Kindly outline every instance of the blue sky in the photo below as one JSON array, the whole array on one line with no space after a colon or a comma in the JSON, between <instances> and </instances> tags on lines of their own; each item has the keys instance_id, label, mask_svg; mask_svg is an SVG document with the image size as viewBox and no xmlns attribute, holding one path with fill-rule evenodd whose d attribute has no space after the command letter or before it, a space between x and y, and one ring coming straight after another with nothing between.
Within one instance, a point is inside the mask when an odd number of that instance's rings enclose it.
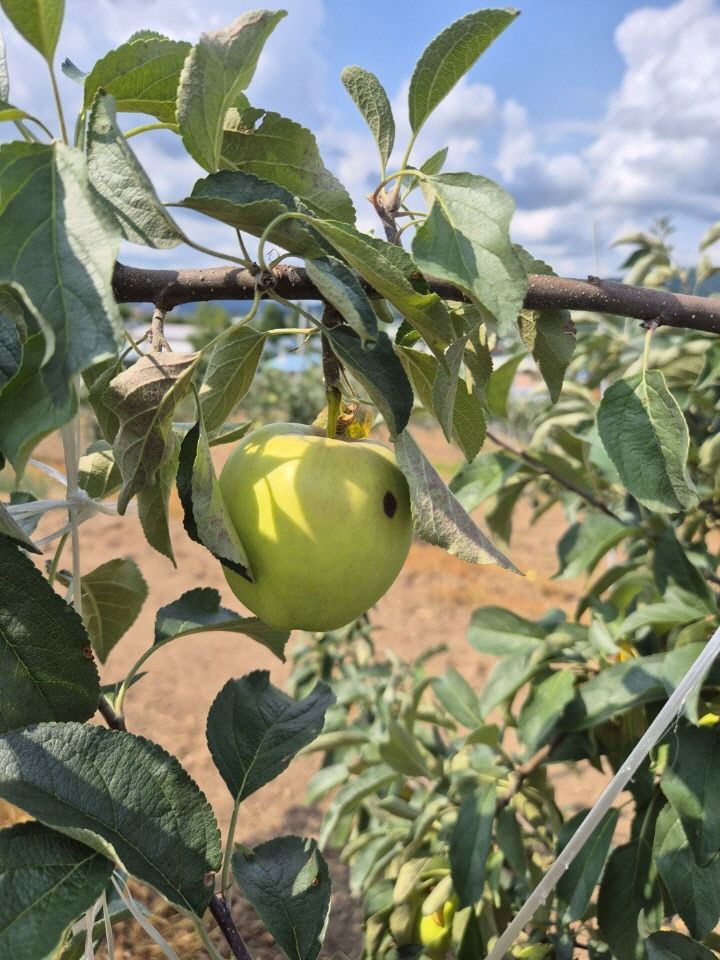
<instances>
[{"instance_id":1,"label":"blue sky","mask_svg":"<svg viewBox=\"0 0 720 960\"><path fill-rule=\"evenodd\" d=\"M444 144L450 147L447 169L467 170L498 180L517 200L512 236L565 275L615 272L624 252L609 245L621 233L646 227L658 216L673 216L677 254L686 262L693 260L701 234L720 214L720 0L525 0L520 15L450 95L423 132L413 159L418 163ZM317 135L325 161L353 193L362 229L376 226L365 197L377 178L375 147L338 78L343 66L356 63L377 74L395 105L399 147L407 135L405 97L410 74L423 48L445 25L478 7L456 0L440 3L415 0L288 0L288 14L270 38L248 94L255 105L279 111L311 128ZM222 0L66 0L66 23L58 48L58 61L67 56L85 70L102 54L141 27L157 29L173 37L194 40L200 32L225 26L249 7ZM169 135L136 137L132 142L165 201L180 200L203 173ZM49 116L42 64L0 15L7 44L13 103ZM191 250L153 253L136 248L123 253L125 261L158 266L208 263ZM184 223L205 246L232 249L224 229L189 217ZM71 104L77 93L63 77L63 93Z\"/></svg>"}]
</instances>

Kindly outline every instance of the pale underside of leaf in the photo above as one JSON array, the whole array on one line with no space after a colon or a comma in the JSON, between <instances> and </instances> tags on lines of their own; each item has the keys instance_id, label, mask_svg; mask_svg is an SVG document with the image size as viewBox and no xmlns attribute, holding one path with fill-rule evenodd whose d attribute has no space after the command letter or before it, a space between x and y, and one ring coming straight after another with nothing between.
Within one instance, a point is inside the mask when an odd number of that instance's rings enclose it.
<instances>
[{"instance_id":1,"label":"pale underside of leaf","mask_svg":"<svg viewBox=\"0 0 720 960\"><path fill-rule=\"evenodd\" d=\"M495 563L514 572L519 572L512 562L499 551L478 528L443 482L409 433L405 429L397 438L395 450L399 466L407 478L410 489L414 521L418 535L431 544L439 546L466 562L480 564Z\"/></svg>"},{"instance_id":2,"label":"pale underside of leaf","mask_svg":"<svg viewBox=\"0 0 720 960\"><path fill-rule=\"evenodd\" d=\"M160 201L151 182L116 123L115 103L111 96L98 96L91 112L88 133L88 171L92 185L112 212L126 240L153 248L164 249L174 247L183 241L184 235L171 218Z\"/></svg>"}]
</instances>

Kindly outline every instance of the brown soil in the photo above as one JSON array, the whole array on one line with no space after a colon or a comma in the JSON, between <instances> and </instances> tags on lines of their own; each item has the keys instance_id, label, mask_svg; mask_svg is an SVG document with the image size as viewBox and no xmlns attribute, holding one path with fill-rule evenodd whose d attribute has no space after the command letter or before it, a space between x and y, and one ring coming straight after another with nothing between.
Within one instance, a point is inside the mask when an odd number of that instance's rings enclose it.
<instances>
[{"instance_id":1,"label":"brown soil","mask_svg":"<svg viewBox=\"0 0 720 960\"><path fill-rule=\"evenodd\" d=\"M408 661L430 646L445 644L449 648L432 662L438 674L448 665L456 666L477 689L493 667L491 659L477 654L466 642L465 635L472 610L486 604L504 605L523 615L536 616L557 605L571 612L577 595L576 585L550 579L556 567L554 547L563 518L550 512L530 529L528 511L520 507L512 543L506 552L525 575L524 579L494 566L470 566L425 543L415 543L401 576L372 613L378 654L389 648ZM149 676L132 688L125 703L128 728L157 742L176 755L205 792L223 828L231 813L231 797L210 759L203 736L209 705L230 676L239 677L255 669L269 669L272 683L282 688L290 670L263 647L238 635L213 633L180 639L161 649L148 663ZM148 582L151 593L138 620L101 669L102 682L118 681L151 643L155 611L195 586L214 586L220 591L224 605L239 611L239 603L230 592L216 562L181 530L179 504L172 504L177 569L151 549L144 540L136 517L98 517L82 528L82 567L86 571L115 556L134 557ZM304 786L319 762L314 756L295 759L286 773L244 802L236 839L250 845L283 833L317 834L320 818L318 811L304 807ZM353 960L361 953L360 911L348 896L343 866L329 854L335 892L328 933L321 957L325 960ZM159 927L184 960L208 957L186 920L169 912ZM237 904L238 923L256 960L274 960L281 955L250 910ZM435 431L414 430L428 456L448 479L462 456ZM133 960L159 960L163 955L134 924L126 924L119 941ZM575 775L564 774L564 803L581 798ZM60 467L57 446L44 445L37 457ZM583 781L582 802L600 791L597 784Z\"/></svg>"}]
</instances>

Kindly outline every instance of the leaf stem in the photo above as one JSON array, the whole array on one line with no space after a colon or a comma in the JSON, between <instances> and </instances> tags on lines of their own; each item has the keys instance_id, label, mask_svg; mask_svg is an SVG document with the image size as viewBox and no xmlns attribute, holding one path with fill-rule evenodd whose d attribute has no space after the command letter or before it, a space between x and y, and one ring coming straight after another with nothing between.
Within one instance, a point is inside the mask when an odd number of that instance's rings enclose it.
<instances>
[{"instance_id":1,"label":"leaf stem","mask_svg":"<svg viewBox=\"0 0 720 960\"><path fill-rule=\"evenodd\" d=\"M48 66L52 90L58 117L61 133L62 142L67 146L69 142L64 116L63 110L56 78L52 63L48 60Z\"/></svg>"},{"instance_id":2,"label":"leaf stem","mask_svg":"<svg viewBox=\"0 0 720 960\"><path fill-rule=\"evenodd\" d=\"M107 697L101 693L98 703L98 710L106 722L109 728L122 731L127 731L127 727L124 718L114 710Z\"/></svg>"},{"instance_id":3,"label":"leaf stem","mask_svg":"<svg viewBox=\"0 0 720 960\"><path fill-rule=\"evenodd\" d=\"M131 668L122 683L115 699L115 711L121 717L123 717L123 707L125 696L137 673L150 656L164 645L175 639L175 635L155 643L143 653Z\"/></svg>"},{"instance_id":4,"label":"leaf stem","mask_svg":"<svg viewBox=\"0 0 720 960\"><path fill-rule=\"evenodd\" d=\"M653 325L649 325L645 335L642 364L643 378L648 370L650 350L652 335L656 327Z\"/></svg>"},{"instance_id":5,"label":"leaf stem","mask_svg":"<svg viewBox=\"0 0 720 960\"><path fill-rule=\"evenodd\" d=\"M62 535L55 551L48 573L48 580L51 586L54 582L62 552L66 542L70 534L69 531Z\"/></svg>"},{"instance_id":6,"label":"leaf stem","mask_svg":"<svg viewBox=\"0 0 720 960\"><path fill-rule=\"evenodd\" d=\"M260 237L257 250L258 264L262 273L266 274L270 272L268 267L264 258L264 248L269 239L270 233L281 223L285 220L296 219L302 220L308 223L312 223L315 218L307 214L299 212L286 211L274 218L267 226Z\"/></svg>"},{"instance_id":7,"label":"leaf stem","mask_svg":"<svg viewBox=\"0 0 720 960\"><path fill-rule=\"evenodd\" d=\"M166 122L160 122L156 123L150 123L136 126L123 134L126 140L141 133L156 130L166 129L173 130L173 124Z\"/></svg>"},{"instance_id":8,"label":"leaf stem","mask_svg":"<svg viewBox=\"0 0 720 960\"><path fill-rule=\"evenodd\" d=\"M309 320L319 331L320 325L318 319L309 312L298 305L283 297L275 291L268 291L268 298L284 306ZM318 293L318 299L321 297Z\"/></svg>"},{"instance_id":9,"label":"leaf stem","mask_svg":"<svg viewBox=\"0 0 720 960\"><path fill-rule=\"evenodd\" d=\"M79 497L78 471L79 457L79 416L75 418L61 427L61 433L64 451L65 465L67 480L67 500L76 501ZM71 503L68 510L72 548L72 565L73 607L82 618L81 561L77 503Z\"/></svg>"},{"instance_id":10,"label":"leaf stem","mask_svg":"<svg viewBox=\"0 0 720 960\"><path fill-rule=\"evenodd\" d=\"M230 881L231 859L240 806L240 801L236 800L233 805L233 809L228 829L226 844L221 875L220 895L225 899L225 893L230 885Z\"/></svg>"},{"instance_id":11,"label":"leaf stem","mask_svg":"<svg viewBox=\"0 0 720 960\"><path fill-rule=\"evenodd\" d=\"M242 266L247 269L251 269L253 264L241 258L238 258L232 255L213 250L195 242L189 238L183 233L183 239L190 247L200 252L213 257L217 257ZM172 207L172 204L167 205Z\"/></svg>"}]
</instances>

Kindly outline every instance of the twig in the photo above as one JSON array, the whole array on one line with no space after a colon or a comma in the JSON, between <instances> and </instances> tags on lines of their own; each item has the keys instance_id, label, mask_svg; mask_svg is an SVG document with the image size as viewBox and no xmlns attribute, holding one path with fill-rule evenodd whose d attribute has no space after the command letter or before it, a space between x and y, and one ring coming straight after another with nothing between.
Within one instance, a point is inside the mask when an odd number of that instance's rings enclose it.
<instances>
[{"instance_id":1,"label":"twig","mask_svg":"<svg viewBox=\"0 0 720 960\"><path fill-rule=\"evenodd\" d=\"M166 310L157 306L153 313L149 337L151 345L150 353L158 353L164 350L170 352L170 346L164 334L164 325L166 314Z\"/></svg>"},{"instance_id":2,"label":"twig","mask_svg":"<svg viewBox=\"0 0 720 960\"><path fill-rule=\"evenodd\" d=\"M499 814L511 801L515 795L519 793L526 780L534 773L536 769L544 763L550 754L564 737L564 732L554 735L550 742L541 748L524 764L515 769L516 780L505 794L497 800L495 816Z\"/></svg>"},{"instance_id":3,"label":"twig","mask_svg":"<svg viewBox=\"0 0 720 960\"><path fill-rule=\"evenodd\" d=\"M252 956L248 950L233 920L229 906L226 900L215 893L210 902L210 910L219 928L223 934L236 960L253 960Z\"/></svg>"},{"instance_id":4,"label":"twig","mask_svg":"<svg viewBox=\"0 0 720 960\"><path fill-rule=\"evenodd\" d=\"M566 489L578 495L589 504L620 523L624 522L611 509L588 492L583 490L553 471L541 461L522 451L517 450L490 431L487 431L487 437L497 445L506 450L525 463L537 472L548 476Z\"/></svg>"},{"instance_id":5,"label":"twig","mask_svg":"<svg viewBox=\"0 0 720 960\"><path fill-rule=\"evenodd\" d=\"M720 300L672 293L592 278L581 280L542 275L530 275L523 307L530 309L569 309L594 311L646 321L654 321L661 325L720 334ZM256 279L250 271L231 266L191 270L149 270L116 263L113 278L113 288L117 301L123 303L135 302L152 303L166 310L182 303L217 300L251 300L255 297ZM275 269L275 292L289 300L322 300L303 268L283 263ZM463 301L467 297L451 283L426 276L429 289L444 299ZM370 296L380 296L364 281L363 286Z\"/></svg>"},{"instance_id":6,"label":"twig","mask_svg":"<svg viewBox=\"0 0 720 960\"><path fill-rule=\"evenodd\" d=\"M116 712L105 695L101 693L98 704L98 709L108 725L112 729L123 731L127 731L125 720L123 716Z\"/></svg>"}]
</instances>

